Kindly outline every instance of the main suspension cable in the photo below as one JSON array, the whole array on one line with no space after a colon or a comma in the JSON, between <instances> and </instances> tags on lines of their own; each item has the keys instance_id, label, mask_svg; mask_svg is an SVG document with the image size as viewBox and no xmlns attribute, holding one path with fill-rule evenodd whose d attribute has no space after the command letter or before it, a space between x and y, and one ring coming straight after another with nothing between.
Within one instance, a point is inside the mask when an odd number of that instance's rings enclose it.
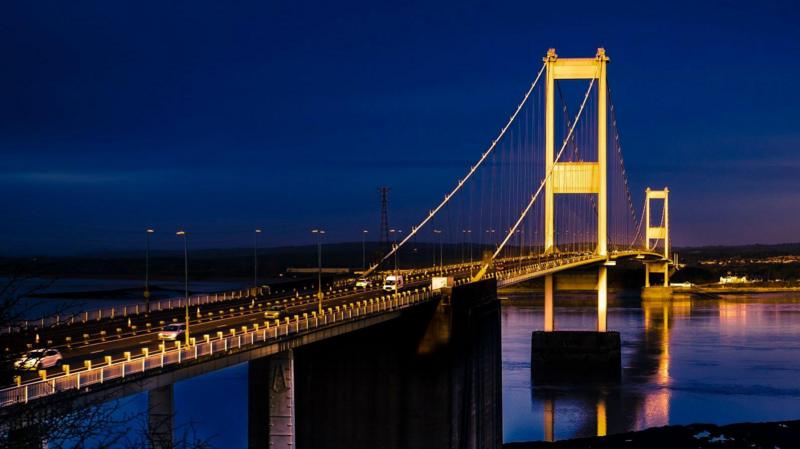
<instances>
[{"instance_id":1,"label":"main suspension cable","mask_svg":"<svg viewBox=\"0 0 800 449\"><path fill-rule=\"evenodd\" d=\"M591 92L594 85L595 78L592 78L575 119L571 125L569 131L560 148L550 169L529 202L516 221L514 225L492 255L491 260L494 260L504 247L510 238L516 231L521 223L525 218L551 176L566 147L583 112ZM480 279L488 267L488 263L484 265L474 279Z\"/></svg>"},{"instance_id":2,"label":"main suspension cable","mask_svg":"<svg viewBox=\"0 0 800 449\"><path fill-rule=\"evenodd\" d=\"M418 231L424 227L450 200L472 176L491 153L506 133L527 101L545 70L546 64L543 64L536 77L524 96L524 97L506 124L501 130L497 138L493 140L487 151L484 152L476 164L470 168L465 178L459 180L455 188L447 194L435 209L429 211L429 213L417 226L413 226L410 233L398 243L394 244L392 248L380 261L369 268L363 275L368 276L384 262L395 254L399 248L416 235Z\"/></svg>"}]
</instances>

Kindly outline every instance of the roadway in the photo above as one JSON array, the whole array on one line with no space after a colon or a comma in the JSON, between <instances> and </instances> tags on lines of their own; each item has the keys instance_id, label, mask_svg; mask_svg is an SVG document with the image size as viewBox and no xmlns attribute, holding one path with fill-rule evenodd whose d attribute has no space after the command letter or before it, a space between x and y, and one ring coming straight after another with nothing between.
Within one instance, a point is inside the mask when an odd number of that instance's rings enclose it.
<instances>
[{"instance_id":1,"label":"roadway","mask_svg":"<svg viewBox=\"0 0 800 449\"><path fill-rule=\"evenodd\" d=\"M64 358L63 364L69 365L71 370L83 368L87 360L95 367L107 363L105 357L110 356L112 361L123 360L127 351L134 356L141 354L145 347L151 354L160 351L160 344L175 345L172 341L163 341L158 338L158 332L164 325L174 322L185 323L185 308L175 308L145 315L99 320L93 322L64 325L59 328L41 329L40 341L51 340L53 344L33 346L59 349ZM205 333L214 337L219 331L229 335L232 329L241 334L243 325L252 330L255 324L263 326L266 320L273 324L275 319L265 319L265 311L280 311L281 319L295 315L310 314L318 309L318 299L313 295L278 294L259 297L240 298L201 306L199 313L196 306L190 306L190 336L200 341ZM333 292L324 296L323 305L326 309L387 294L377 282L374 288ZM405 274L411 278L399 291L409 291L429 284L431 277L439 273L427 272ZM16 371L23 383L39 377L38 371ZM460 279L469 276L469 270L456 273L454 268L449 268L445 274ZM53 367L46 370L48 377L60 373L63 368ZM139 325L135 330L126 324L128 318ZM4 379L3 386L13 385L13 379ZM66 338L69 334L78 336L67 344ZM18 347L15 352L24 352L26 346ZM116 332L120 324L126 329L122 332ZM91 331L89 339L81 336Z\"/></svg>"}]
</instances>

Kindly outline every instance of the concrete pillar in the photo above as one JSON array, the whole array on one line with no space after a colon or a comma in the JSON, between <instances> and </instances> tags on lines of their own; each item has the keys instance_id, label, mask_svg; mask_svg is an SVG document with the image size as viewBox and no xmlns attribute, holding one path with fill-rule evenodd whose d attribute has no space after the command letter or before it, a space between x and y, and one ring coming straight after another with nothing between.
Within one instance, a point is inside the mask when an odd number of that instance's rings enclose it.
<instances>
[{"instance_id":1,"label":"concrete pillar","mask_svg":"<svg viewBox=\"0 0 800 449\"><path fill-rule=\"evenodd\" d=\"M669 190L666 186L663 190L664 194L663 204L664 212L664 243L664 258L669 260L670 256L670 250L669 227Z\"/></svg>"},{"instance_id":2,"label":"concrete pillar","mask_svg":"<svg viewBox=\"0 0 800 449\"><path fill-rule=\"evenodd\" d=\"M544 441L549 442L555 441L554 438L555 414L555 408L554 399L548 398L544 400Z\"/></svg>"},{"instance_id":3,"label":"concrete pillar","mask_svg":"<svg viewBox=\"0 0 800 449\"><path fill-rule=\"evenodd\" d=\"M250 449L288 449L296 447L295 432L294 355L292 350L287 350L271 356L250 361L248 381L249 389L248 397L249 419L248 433Z\"/></svg>"},{"instance_id":4,"label":"concrete pillar","mask_svg":"<svg viewBox=\"0 0 800 449\"><path fill-rule=\"evenodd\" d=\"M664 265L663 287L669 287L669 262L665 262Z\"/></svg>"},{"instance_id":5,"label":"concrete pillar","mask_svg":"<svg viewBox=\"0 0 800 449\"><path fill-rule=\"evenodd\" d=\"M607 88L606 67L608 59L605 55L605 49L598 49L596 57L599 65L599 70L597 92L597 125L598 171L599 177L597 197L597 247L596 251L599 256L607 256Z\"/></svg>"},{"instance_id":6,"label":"concrete pillar","mask_svg":"<svg viewBox=\"0 0 800 449\"><path fill-rule=\"evenodd\" d=\"M645 270L645 287L648 288L650 287L650 268L648 263L646 263L644 264Z\"/></svg>"},{"instance_id":7,"label":"concrete pillar","mask_svg":"<svg viewBox=\"0 0 800 449\"><path fill-rule=\"evenodd\" d=\"M554 288L553 275L546 275L544 283L544 329L546 332L550 332L554 331Z\"/></svg>"},{"instance_id":8,"label":"concrete pillar","mask_svg":"<svg viewBox=\"0 0 800 449\"><path fill-rule=\"evenodd\" d=\"M164 386L148 391L148 431L154 449L171 449L173 445L173 422L174 410L173 405L174 401L173 384Z\"/></svg>"},{"instance_id":9,"label":"concrete pillar","mask_svg":"<svg viewBox=\"0 0 800 449\"><path fill-rule=\"evenodd\" d=\"M545 102L545 173L552 173L555 154L555 114L554 105L555 85L554 68L557 57L554 49L549 49L545 58L546 67ZM547 176L545 180L545 200L544 223L544 249L546 253L555 252L554 226L555 224L554 207L554 188L552 176Z\"/></svg>"},{"instance_id":10,"label":"concrete pillar","mask_svg":"<svg viewBox=\"0 0 800 449\"><path fill-rule=\"evenodd\" d=\"M607 328L607 266L599 266L597 289L598 300L597 311L598 315L597 322L597 332L606 332Z\"/></svg>"}]
</instances>

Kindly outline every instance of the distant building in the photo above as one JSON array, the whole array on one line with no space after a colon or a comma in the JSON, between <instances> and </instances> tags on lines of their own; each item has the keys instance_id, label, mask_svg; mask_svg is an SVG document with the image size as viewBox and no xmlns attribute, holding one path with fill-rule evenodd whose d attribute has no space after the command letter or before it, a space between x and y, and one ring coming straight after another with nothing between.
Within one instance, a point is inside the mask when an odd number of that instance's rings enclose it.
<instances>
[{"instance_id":1,"label":"distant building","mask_svg":"<svg viewBox=\"0 0 800 449\"><path fill-rule=\"evenodd\" d=\"M726 276L721 276L719 282L721 284L745 284L753 282L752 280L748 280L747 276L741 276L730 275Z\"/></svg>"}]
</instances>

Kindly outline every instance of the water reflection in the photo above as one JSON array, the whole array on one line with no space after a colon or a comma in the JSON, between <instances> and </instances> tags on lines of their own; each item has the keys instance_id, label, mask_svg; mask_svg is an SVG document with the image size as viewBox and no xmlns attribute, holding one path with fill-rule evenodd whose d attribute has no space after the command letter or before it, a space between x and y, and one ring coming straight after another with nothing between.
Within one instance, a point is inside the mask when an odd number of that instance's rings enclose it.
<instances>
[{"instance_id":1,"label":"water reflection","mask_svg":"<svg viewBox=\"0 0 800 449\"><path fill-rule=\"evenodd\" d=\"M607 434L668 424L670 413L670 336L675 314L689 314L691 303L674 303L670 301L644 301L641 306L643 324L638 344L625 343L628 355L620 381L610 381L601 377L594 377L592 372L581 373L581 378L570 376L569 381L540 383L531 382L533 402L542 399L544 414L544 425L543 440L553 442L556 438L555 424L557 420L556 414L565 413L574 436L603 436ZM650 385L647 389L636 388L638 385Z\"/></svg>"},{"instance_id":2,"label":"water reflection","mask_svg":"<svg viewBox=\"0 0 800 449\"><path fill-rule=\"evenodd\" d=\"M693 300L677 298L671 301L640 301L636 298L612 300L609 323L623 334L623 371L618 383L594 379L591 372L583 374L583 380L534 382L524 352L529 347L530 331L542 328L541 301L521 299L505 303L503 311L504 395L504 429L505 441L542 440L552 441L566 438L608 434L678 423L705 422L725 423L743 421L792 418L800 411L800 391L793 380L800 372L800 343L800 308L796 299L770 296L761 298L733 298ZM557 329L583 329L594 310L590 296L570 295L556 311ZM515 397L522 387L531 391L529 408Z\"/></svg>"}]
</instances>

